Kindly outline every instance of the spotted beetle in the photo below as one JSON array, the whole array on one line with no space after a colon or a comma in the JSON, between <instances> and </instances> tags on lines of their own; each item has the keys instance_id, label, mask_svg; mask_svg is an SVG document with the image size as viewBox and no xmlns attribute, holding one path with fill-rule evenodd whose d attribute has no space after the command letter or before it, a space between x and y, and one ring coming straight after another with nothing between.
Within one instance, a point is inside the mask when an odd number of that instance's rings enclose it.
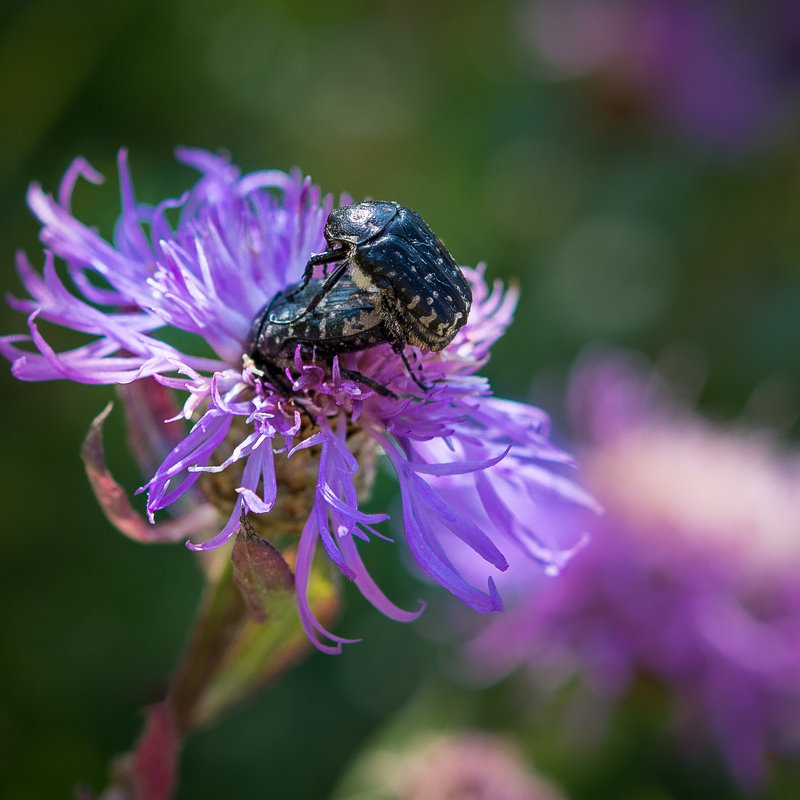
<instances>
[{"instance_id":1,"label":"spotted beetle","mask_svg":"<svg viewBox=\"0 0 800 800\"><path fill-rule=\"evenodd\" d=\"M314 311L349 269L354 284L362 289L377 292L375 304L391 340L437 351L447 346L467 319L472 301L471 289L461 270L440 240L417 213L394 202L380 201L366 201L334 209L329 215L323 232L329 247L324 252L312 255L307 263L303 279L289 296L293 300L310 285L315 266L341 262L316 290L299 318Z\"/></svg>"},{"instance_id":2,"label":"spotted beetle","mask_svg":"<svg viewBox=\"0 0 800 800\"><path fill-rule=\"evenodd\" d=\"M360 289L349 276L344 276L318 301L312 313L303 313L325 282L324 278L313 278L305 284L295 284L278 293L255 317L247 339L246 348L256 367L264 371L273 382L288 393L289 387L285 369L294 367L294 356L299 345L302 355L309 358L315 356L329 362L338 354L361 351L389 342L400 353L412 377L423 389L427 389L414 375L402 351L402 344L395 341L373 302L377 297L377 292ZM342 369L341 373L344 377L363 383L384 396L394 396L393 392L367 376L355 371Z\"/></svg>"}]
</instances>

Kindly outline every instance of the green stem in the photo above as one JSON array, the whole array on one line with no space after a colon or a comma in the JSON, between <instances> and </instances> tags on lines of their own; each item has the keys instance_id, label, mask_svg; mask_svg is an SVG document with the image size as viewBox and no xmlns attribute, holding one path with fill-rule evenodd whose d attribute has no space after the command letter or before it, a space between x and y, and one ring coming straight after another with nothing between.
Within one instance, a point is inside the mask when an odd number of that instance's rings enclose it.
<instances>
[{"instance_id":1,"label":"green stem","mask_svg":"<svg viewBox=\"0 0 800 800\"><path fill-rule=\"evenodd\" d=\"M110 785L101 798L117 800L170 800L177 782L178 762L182 741L189 733L218 719L299 661L311 648L299 618L291 568L276 549L256 535L244 518L230 559L209 579L188 641L163 702L148 708L144 732L131 751L114 761ZM315 568L309 584L309 599L316 617L326 625L338 612L338 593L327 575ZM81 789L78 794L81 800L93 797L89 790Z\"/></svg>"}]
</instances>

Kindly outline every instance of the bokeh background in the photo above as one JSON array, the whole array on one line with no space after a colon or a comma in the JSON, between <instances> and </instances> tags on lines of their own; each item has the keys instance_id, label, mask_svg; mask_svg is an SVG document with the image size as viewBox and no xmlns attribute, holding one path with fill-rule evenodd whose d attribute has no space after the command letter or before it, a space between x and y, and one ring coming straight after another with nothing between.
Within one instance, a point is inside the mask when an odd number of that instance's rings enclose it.
<instances>
[{"instance_id":1,"label":"bokeh background","mask_svg":"<svg viewBox=\"0 0 800 800\"><path fill-rule=\"evenodd\" d=\"M82 154L109 179L103 187L80 186L73 209L109 233L118 210L115 153L126 145L140 200L177 196L195 176L172 159L176 144L227 150L244 170L299 167L326 191L395 200L421 211L461 264L488 261L489 276L519 282L522 297L515 322L486 369L498 394L543 405L554 415L559 441L570 442L559 393L572 360L591 343L632 348L661 363L702 412L713 418L770 427L796 439L800 366L800 22L794 2L548 2L529 0L388 3L252 0L157 2L153 0L5 0L0 9L0 264L3 290L20 292L12 261L17 247L37 254L37 229L24 204L26 185L34 179L53 191L72 157ZM105 387L17 383L2 369L3 517L0 635L0 794L8 799L65 797L79 779L100 789L110 757L128 747L142 724L137 709L158 698L189 625L202 583L192 558L181 546L140 547L115 534L94 503L77 454L86 427L114 393ZM469 690L455 681L431 629L441 615L406 626L386 621L346 586L346 610L336 632L365 639L336 658L316 654L249 705L187 742L178 798L247 797L326 798L335 790L353 759L421 705L426 726L477 726L511 735L529 759L571 798L664 799L745 796L709 748L687 762L661 730L658 705L632 701L619 709L607 736L594 750L577 752L555 734L554 709L532 714L513 678L487 690ZM388 546L372 555L383 586L399 602L425 597L433 608L450 600L407 573ZM107 428L108 457L120 480L133 489L141 477L111 442L122 441L121 413ZM783 763L762 791L764 797L798 797L797 769ZM22 332L24 319L2 307L2 333ZM382 478L374 504L392 503L393 483Z\"/></svg>"}]
</instances>

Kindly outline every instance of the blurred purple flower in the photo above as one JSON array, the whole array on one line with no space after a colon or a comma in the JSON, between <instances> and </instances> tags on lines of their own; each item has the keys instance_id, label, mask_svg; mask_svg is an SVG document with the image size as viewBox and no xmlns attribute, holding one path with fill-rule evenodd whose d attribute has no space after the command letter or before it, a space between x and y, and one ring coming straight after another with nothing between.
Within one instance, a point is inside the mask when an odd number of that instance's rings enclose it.
<instances>
[{"instance_id":1,"label":"blurred purple flower","mask_svg":"<svg viewBox=\"0 0 800 800\"><path fill-rule=\"evenodd\" d=\"M300 278L309 254L326 248L322 232L333 202L297 172L262 171L242 176L226 159L201 151L183 149L178 158L203 173L198 182L181 197L146 206L136 200L124 150L119 157L122 209L111 244L70 214L70 200L78 177L98 184L102 178L81 158L65 174L56 200L34 183L28 192L29 205L42 224L41 239L47 249L41 275L20 252L16 266L31 299L8 299L13 308L28 314L29 336L3 336L0 348L17 378L34 381L64 378L85 383L121 385L138 461L156 470L145 486L150 523L156 511L195 499L200 475L231 475L225 500L227 520L208 541L188 543L195 551L217 548L237 533L242 512L265 516L282 504L298 506L302 531L297 546L295 571L299 610L304 629L319 649L337 653L345 640L328 632L313 615L306 596L316 546L320 540L328 556L380 612L406 622L421 612L400 610L374 585L355 544L379 533L372 526L388 516L360 511L357 496L379 448L385 453L399 477L406 541L422 570L472 608L485 613L502 607L490 572L506 570L508 560L497 544L501 535L516 542L548 569L558 569L566 556L556 544L543 541L535 524L540 496L557 494L579 502L591 502L574 486L551 471L573 461L548 440L548 417L538 408L493 398L486 380L473 374L488 361L489 349L511 321L517 292L487 287L481 269L465 269L475 297L469 321L443 352L416 354L433 389L423 395L389 344L339 358L331 369L298 360L291 399L273 392L243 355L243 344L254 316L279 290ZM181 538L207 528L190 502L188 514L148 531L104 466L97 437L90 437L84 454L92 483L109 517L124 533L140 540ZM187 393L180 417L192 423L190 433L172 431L160 464L152 462L159 438L166 389ZM444 552L448 539L457 539L483 559L486 592L467 582ZM40 331L42 321L89 335L88 343L57 353ZM289 495L279 484L291 464L310 465L316 475L309 493ZM391 389L399 398L382 396L342 376L338 361ZM65 262L66 284L56 268L57 257ZM175 228L167 218L179 214Z\"/></svg>"},{"instance_id":2,"label":"blurred purple flower","mask_svg":"<svg viewBox=\"0 0 800 800\"><path fill-rule=\"evenodd\" d=\"M763 779L767 753L800 751L800 514L800 457L782 453L766 434L724 431L681 410L670 399L663 385L621 356L579 364L570 386L571 412L584 443L578 450L588 486L606 509L605 516L586 520L593 540L555 582L538 579L520 563L513 563L500 586L508 606L471 644L466 654L471 668L486 677L496 677L525 662L539 678L580 674L596 694L614 699L624 694L638 675L654 678L671 689L683 734L705 729L716 739L735 777L745 784Z\"/></svg>"},{"instance_id":3,"label":"blurred purple flower","mask_svg":"<svg viewBox=\"0 0 800 800\"><path fill-rule=\"evenodd\" d=\"M725 2L710 0L532 0L525 12L524 34L546 66L559 77L600 76L617 97L650 109L663 122L694 140L733 150L763 143L796 110L800 79L800 9L794 0L770 0L764 3Z\"/></svg>"}]
</instances>

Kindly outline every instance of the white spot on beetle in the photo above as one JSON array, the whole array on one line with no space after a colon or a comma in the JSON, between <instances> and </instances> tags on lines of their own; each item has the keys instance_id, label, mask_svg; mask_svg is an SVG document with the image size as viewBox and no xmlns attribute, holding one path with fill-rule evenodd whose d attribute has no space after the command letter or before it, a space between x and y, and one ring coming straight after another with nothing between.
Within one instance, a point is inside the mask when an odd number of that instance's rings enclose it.
<instances>
[{"instance_id":1,"label":"white spot on beetle","mask_svg":"<svg viewBox=\"0 0 800 800\"><path fill-rule=\"evenodd\" d=\"M353 281L360 289L365 290L372 286L372 281L358 266L354 266L352 270L352 275Z\"/></svg>"}]
</instances>

